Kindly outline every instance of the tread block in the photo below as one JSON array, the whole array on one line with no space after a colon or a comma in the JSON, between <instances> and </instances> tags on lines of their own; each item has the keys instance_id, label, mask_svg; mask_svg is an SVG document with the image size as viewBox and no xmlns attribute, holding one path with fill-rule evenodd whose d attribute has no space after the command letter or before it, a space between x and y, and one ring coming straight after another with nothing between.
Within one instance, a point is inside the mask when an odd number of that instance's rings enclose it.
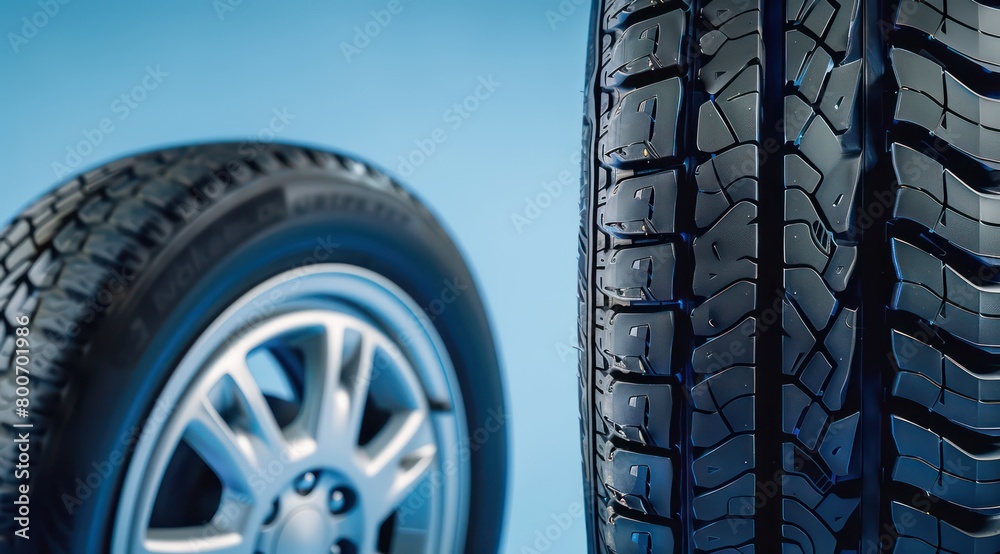
<instances>
[{"instance_id":1,"label":"tread block","mask_svg":"<svg viewBox=\"0 0 1000 554\"><path fill-rule=\"evenodd\" d=\"M933 255L901 239L894 238L889 242L898 280L893 301L893 308L910 312L973 344L996 344L1000 323L1000 291L993 287L980 287Z\"/></svg>"},{"instance_id":2,"label":"tread block","mask_svg":"<svg viewBox=\"0 0 1000 554\"><path fill-rule=\"evenodd\" d=\"M822 177L814 196L815 200L826 220L827 225L834 233L845 233L851 224L849 218L853 207L861 170L861 158L860 153L845 152L840 139L823 118L813 118L807 126L799 143L802 156L811 162Z\"/></svg>"},{"instance_id":3,"label":"tread block","mask_svg":"<svg viewBox=\"0 0 1000 554\"><path fill-rule=\"evenodd\" d=\"M782 529L782 535L787 542L796 545L799 552L817 554L836 554L837 541L833 533L821 520L816 513L810 510L794 499L786 498L782 502L782 508L783 518L786 523Z\"/></svg>"},{"instance_id":4,"label":"tread block","mask_svg":"<svg viewBox=\"0 0 1000 554\"><path fill-rule=\"evenodd\" d=\"M756 201L758 197L758 178L759 174L758 149L755 144L746 144L725 151L695 168L695 178L699 192L696 204L696 224L702 229L716 222L735 205L742 201Z\"/></svg>"},{"instance_id":5,"label":"tread block","mask_svg":"<svg viewBox=\"0 0 1000 554\"><path fill-rule=\"evenodd\" d=\"M604 524L604 540L614 554L649 554L655 552L674 552L675 543L673 530L668 527L651 523L639 521L613 512L609 509Z\"/></svg>"},{"instance_id":6,"label":"tread block","mask_svg":"<svg viewBox=\"0 0 1000 554\"><path fill-rule=\"evenodd\" d=\"M612 447L609 451L610 460L599 460L597 469L605 488L614 501L626 508L646 514L667 517L671 515L671 496L673 492L673 465L671 460L665 457L639 453Z\"/></svg>"},{"instance_id":7,"label":"tread block","mask_svg":"<svg viewBox=\"0 0 1000 554\"><path fill-rule=\"evenodd\" d=\"M733 145L753 142L759 138L761 73L758 65L744 68L719 95L716 99L703 104L699 113L699 125L697 143L700 150L707 152L718 152ZM745 38L756 40L756 34Z\"/></svg>"},{"instance_id":8,"label":"tread block","mask_svg":"<svg viewBox=\"0 0 1000 554\"><path fill-rule=\"evenodd\" d=\"M898 456L891 476L895 481L908 484L926 492L932 496L970 510L994 511L1000 507L1000 482L978 482L948 474L919 459L905 456Z\"/></svg>"},{"instance_id":9,"label":"tread block","mask_svg":"<svg viewBox=\"0 0 1000 554\"><path fill-rule=\"evenodd\" d=\"M820 456L835 477L845 477L849 474L854 452L855 440L860 419L860 413L854 413L829 425L818 449Z\"/></svg>"},{"instance_id":10,"label":"tread block","mask_svg":"<svg viewBox=\"0 0 1000 554\"><path fill-rule=\"evenodd\" d=\"M937 63L916 53L900 48L893 48L890 53L895 76L900 88L895 113L896 119L919 125L950 143L954 147L973 157L1000 164L1000 100L984 97L974 92L969 86L955 78Z\"/></svg>"},{"instance_id":11,"label":"tread block","mask_svg":"<svg viewBox=\"0 0 1000 554\"><path fill-rule=\"evenodd\" d=\"M695 259L695 270L693 284L693 292L698 296L709 297L717 293L723 288L741 280L755 280L757 276L757 206L750 202L742 201L723 216L716 224L701 236L694 239L692 247Z\"/></svg>"},{"instance_id":12,"label":"tread block","mask_svg":"<svg viewBox=\"0 0 1000 554\"><path fill-rule=\"evenodd\" d=\"M851 128L854 118L855 111L854 106L863 62L859 59L844 65L835 67L831 70L827 86L822 96L819 106L820 110L830 122L835 132L844 132Z\"/></svg>"},{"instance_id":13,"label":"tread block","mask_svg":"<svg viewBox=\"0 0 1000 554\"><path fill-rule=\"evenodd\" d=\"M896 197L893 214L895 218L917 222L965 251L978 256L1000 257L1000 196L977 191L939 163L926 155L904 145L894 143L891 151L897 178L901 187Z\"/></svg>"},{"instance_id":14,"label":"tread block","mask_svg":"<svg viewBox=\"0 0 1000 554\"><path fill-rule=\"evenodd\" d=\"M912 400L926 406L932 411L941 415L956 423L973 429L986 430L1000 429L1000 402L982 402L975 399L960 395L940 385L921 375L907 372L901 372L896 375L893 385L892 392L895 396Z\"/></svg>"},{"instance_id":15,"label":"tread block","mask_svg":"<svg viewBox=\"0 0 1000 554\"><path fill-rule=\"evenodd\" d=\"M981 554L1000 552L1000 528L995 521L991 522L983 530L969 531L960 528L953 523L944 520L895 500L891 506L892 519L900 538L894 551L900 554L929 552L935 554L939 552Z\"/></svg>"},{"instance_id":16,"label":"tread block","mask_svg":"<svg viewBox=\"0 0 1000 554\"><path fill-rule=\"evenodd\" d=\"M598 221L607 232L625 237L664 235L674 233L675 226L678 174L677 170L672 170L624 179L617 183L606 196L606 203L598 209Z\"/></svg>"},{"instance_id":17,"label":"tread block","mask_svg":"<svg viewBox=\"0 0 1000 554\"><path fill-rule=\"evenodd\" d=\"M639 88L624 94L610 115L605 127L600 147L603 159L609 164L613 164L676 157L678 153L677 136L677 125L683 92L683 86L680 78L673 78Z\"/></svg>"},{"instance_id":18,"label":"tread block","mask_svg":"<svg viewBox=\"0 0 1000 554\"><path fill-rule=\"evenodd\" d=\"M719 336L711 339L695 349L692 358L693 370L698 374L713 374L736 365L753 365L756 358L756 336L757 320L753 318L748 318L740 324Z\"/></svg>"},{"instance_id":19,"label":"tread block","mask_svg":"<svg viewBox=\"0 0 1000 554\"><path fill-rule=\"evenodd\" d=\"M783 466L786 474L800 476L814 490L824 495L828 493L832 487L833 483L827 471L821 467L814 457L794 444L785 441L783 445Z\"/></svg>"},{"instance_id":20,"label":"tread block","mask_svg":"<svg viewBox=\"0 0 1000 554\"><path fill-rule=\"evenodd\" d=\"M630 77L650 72L679 67L683 60L681 56L682 43L686 30L687 19L685 13L679 9L635 24L627 28L613 47L610 61L605 65L607 76L605 81L620 84Z\"/></svg>"},{"instance_id":21,"label":"tread block","mask_svg":"<svg viewBox=\"0 0 1000 554\"><path fill-rule=\"evenodd\" d=\"M597 404L599 415L618 436L630 441L666 449L672 448L671 425L674 410L673 391L672 386L668 384L633 383L617 381L610 377L602 389L597 390Z\"/></svg>"},{"instance_id":22,"label":"tread block","mask_svg":"<svg viewBox=\"0 0 1000 554\"><path fill-rule=\"evenodd\" d=\"M693 462L693 473L695 486L706 488L716 488L736 478L755 467L755 440L753 435L744 434L736 436L719 446L704 453Z\"/></svg>"},{"instance_id":23,"label":"tread block","mask_svg":"<svg viewBox=\"0 0 1000 554\"><path fill-rule=\"evenodd\" d=\"M946 301L928 289L915 283L902 282L895 285L891 305L892 309L909 312L961 339L977 346L1000 346L1000 318L986 316L963 309Z\"/></svg>"},{"instance_id":24,"label":"tread block","mask_svg":"<svg viewBox=\"0 0 1000 554\"><path fill-rule=\"evenodd\" d=\"M790 268L784 270L784 286L788 297L794 300L799 309L813 329L825 329L834 313L837 301L833 293L827 288L820 275L813 270L806 268Z\"/></svg>"},{"instance_id":25,"label":"tread block","mask_svg":"<svg viewBox=\"0 0 1000 554\"><path fill-rule=\"evenodd\" d=\"M812 268L821 275L829 288L834 292L844 292L857 262L857 247L837 238L826 226L816 211L816 206L805 191L797 188L788 188L785 194L785 245L784 256L786 267L807 266Z\"/></svg>"},{"instance_id":26,"label":"tread block","mask_svg":"<svg viewBox=\"0 0 1000 554\"><path fill-rule=\"evenodd\" d=\"M1000 481L1000 453L997 449L996 439L982 440L983 444L972 444L968 451L950 440L927 428L907 420L894 414L891 419L893 437L897 450L900 455L920 460L948 474L978 482L989 482ZM979 453L971 453L972 448Z\"/></svg>"},{"instance_id":27,"label":"tread block","mask_svg":"<svg viewBox=\"0 0 1000 554\"><path fill-rule=\"evenodd\" d=\"M596 276L597 286L604 294L617 299L633 302L660 302L674 300L674 277L676 262L675 247L671 244L663 244L618 249L614 253L604 269L599 269Z\"/></svg>"},{"instance_id":28,"label":"tread block","mask_svg":"<svg viewBox=\"0 0 1000 554\"><path fill-rule=\"evenodd\" d=\"M691 320L696 334L707 337L722 334L747 317L752 311L756 302L756 284L748 281L739 281L706 301L692 311Z\"/></svg>"},{"instance_id":29,"label":"tread block","mask_svg":"<svg viewBox=\"0 0 1000 554\"><path fill-rule=\"evenodd\" d=\"M718 373L702 381L692 389L691 403L695 409L705 411L717 411L736 399L748 397L752 397L755 391L755 377L753 368L749 366L737 366ZM753 414L749 413L750 419L752 420Z\"/></svg>"},{"instance_id":30,"label":"tread block","mask_svg":"<svg viewBox=\"0 0 1000 554\"><path fill-rule=\"evenodd\" d=\"M760 10L760 0L711 0L701 9L701 15L712 25L716 27L720 27L724 25L729 21L748 12Z\"/></svg>"},{"instance_id":31,"label":"tread block","mask_svg":"<svg viewBox=\"0 0 1000 554\"><path fill-rule=\"evenodd\" d=\"M752 519L738 518L732 518L714 522L698 529L694 532L693 541L696 548L706 551L724 553L748 552L752 553L752 549L748 551L743 548L737 551L734 547L740 547L754 538L755 528L755 523Z\"/></svg>"},{"instance_id":32,"label":"tread block","mask_svg":"<svg viewBox=\"0 0 1000 554\"><path fill-rule=\"evenodd\" d=\"M651 314L617 313L612 315L603 334L603 340L598 340L598 347L607 360L610 366L625 372L655 375L668 375L672 372L671 361L674 331L674 314L670 312L649 313Z\"/></svg>"},{"instance_id":33,"label":"tread block","mask_svg":"<svg viewBox=\"0 0 1000 554\"><path fill-rule=\"evenodd\" d=\"M943 390L947 389L957 395L984 402L1000 402L1000 377L993 373L983 373L974 371L922 341L897 330L892 329L892 346L894 359L901 371L917 374L929 380Z\"/></svg>"},{"instance_id":34,"label":"tread block","mask_svg":"<svg viewBox=\"0 0 1000 554\"><path fill-rule=\"evenodd\" d=\"M845 388L850 375L850 369L853 363L856 344L858 323L857 318L857 311L845 308L841 310L834 323L827 331L827 337L824 342L824 346L834 368L824 388L823 401L832 411L841 409L845 401L846 392Z\"/></svg>"},{"instance_id":35,"label":"tread block","mask_svg":"<svg viewBox=\"0 0 1000 554\"><path fill-rule=\"evenodd\" d=\"M692 509L696 518L705 521L711 521L724 518L737 517L751 517L755 514L756 492L756 482L753 474L747 474L742 477L722 487L698 496L694 499Z\"/></svg>"},{"instance_id":36,"label":"tread block","mask_svg":"<svg viewBox=\"0 0 1000 554\"><path fill-rule=\"evenodd\" d=\"M603 27L607 29L612 29L617 27L628 20L632 15L640 13L662 6L665 2L662 0L609 0L605 3L604 10ZM689 2L684 1L683 4L687 6Z\"/></svg>"},{"instance_id":37,"label":"tread block","mask_svg":"<svg viewBox=\"0 0 1000 554\"><path fill-rule=\"evenodd\" d=\"M802 314L785 300L782 311L782 325L785 334L782 338L782 367L784 375L797 375L817 342L816 337L806 324Z\"/></svg>"},{"instance_id":38,"label":"tread block","mask_svg":"<svg viewBox=\"0 0 1000 554\"><path fill-rule=\"evenodd\" d=\"M728 437L740 433L753 432L755 428L754 392L755 388L753 367L737 366L718 373L696 385L691 391L691 401L693 408L690 439L693 446L707 448L715 446Z\"/></svg>"},{"instance_id":39,"label":"tread block","mask_svg":"<svg viewBox=\"0 0 1000 554\"><path fill-rule=\"evenodd\" d=\"M722 97L744 94L755 98L760 90L760 72L758 63L762 58L763 51L759 34L754 33L735 39L727 39L720 45L711 42L702 44L702 48L714 51L714 56L700 71L699 75L708 93ZM741 76L743 81L735 83Z\"/></svg>"},{"instance_id":40,"label":"tread block","mask_svg":"<svg viewBox=\"0 0 1000 554\"><path fill-rule=\"evenodd\" d=\"M956 52L992 71L1000 71L1000 10L972 0L948 0L947 5L938 0L901 0L895 20L896 25L916 29L944 44Z\"/></svg>"}]
</instances>

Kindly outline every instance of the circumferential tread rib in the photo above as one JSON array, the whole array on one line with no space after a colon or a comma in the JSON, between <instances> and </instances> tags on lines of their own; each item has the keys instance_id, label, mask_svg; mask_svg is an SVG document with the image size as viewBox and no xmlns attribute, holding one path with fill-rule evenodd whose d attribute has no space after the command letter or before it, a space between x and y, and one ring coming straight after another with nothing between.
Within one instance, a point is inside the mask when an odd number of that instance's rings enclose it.
<instances>
[{"instance_id":1,"label":"circumferential tread rib","mask_svg":"<svg viewBox=\"0 0 1000 554\"><path fill-rule=\"evenodd\" d=\"M894 108L896 127L890 129L890 156L898 183L892 208L888 242L896 280L889 308L901 316L890 333L893 370L889 419L894 456L884 463L890 479L889 513L895 536L893 552L990 553L1000 551L1000 519L1000 375L993 358L1000 343L1000 289L995 262L1000 255L1000 196L988 189L1000 157L1000 101L973 91L971 75L949 72L949 63L963 62L954 53L991 70L1000 69L1000 10L969 0L903 0L896 15L896 26L926 33L928 48L938 41L949 48L953 56L934 59L911 38L899 47L890 35L890 64L899 90ZM898 122L914 124L927 132L923 139L915 129L900 129Z\"/></svg>"},{"instance_id":2,"label":"circumferential tread rib","mask_svg":"<svg viewBox=\"0 0 1000 554\"><path fill-rule=\"evenodd\" d=\"M855 548L858 543L859 472L860 452L855 447L860 431L860 361L856 353L860 296L852 284L858 255L856 239L850 231L860 184L862 153L859 146L861 51L855 40L860 28L859 1L787 3L785 39L785 76L793 92L785 97L784 210L784 263L782 325L782 408L785 473L782 483L782 540L786 552L834 553Z\"/></svg>"},{"instance_id":3,"label":"circumferential tread rib","mask_svg":"<svg viewBox=\"0 0 1000 554\"><path fill-rule=\"evenodd\" d=\"M708 27L699 37L699 48L705 58L699 72L699 83L712 97L700 104L697 111L696 146L705 160L694 169L696 235L692 244L694 268L692 287L697 303L690 314L697 347L690 357L694 376L690 386L692 408L690 437L693 483L691 551L731 553L752 549L756 538L757 427L755 339L759 243L758 223L760 123L762 119L763 55L762 20L759 2L714 0L699 10Z\"/></svg>"},{"instance_id":4,"label":"circumferential tread rib","mask_svg":"<svg viewBox=\"0 0 1000 554\"><path fill-rule=\"evenodd\" d=\"M595 433L589 456L593 456L596 532L599 552L725 552L753 547L755 368L755 317L758 242L757 238L758 164L762 46L760 9L757 1L665 2L658 0L606 0L601 7L596 38L595 99L592 189L593 328L587 331L595 360L589 413ZM741 518L739 529L732 529L733 518ZM694 154L697 164L684 163Z\"/></svg>"},{"instance_id":5,"label":"circumferential tread rib","mask_svg":"<svg viewBox=\"0 0 1000 554\"><path fill-rule=\"evenodd\" d=\"M690 62L683 54L690 20L686 3L643 0L609 0L603 3L594 44L597 58L595 114L591 114L596 135L592 150L596 163L591 182L594 221L586 222L592 239L594 327L585 332L594 350L591 391L586 391L583 402L593 430L592 449L584 453L593 459L594 527L599 552L619 553L674 552L683 540L678 516L687 507L681 499L682 453L678 440L685 405L674 363L684 345L685 314L680 310L690 287L689 246L683 238L685 206L680 201L686 178L682 162L686 141L679 129L683 128L682 107L687 100Z\"/></svg>"}]
</instances>

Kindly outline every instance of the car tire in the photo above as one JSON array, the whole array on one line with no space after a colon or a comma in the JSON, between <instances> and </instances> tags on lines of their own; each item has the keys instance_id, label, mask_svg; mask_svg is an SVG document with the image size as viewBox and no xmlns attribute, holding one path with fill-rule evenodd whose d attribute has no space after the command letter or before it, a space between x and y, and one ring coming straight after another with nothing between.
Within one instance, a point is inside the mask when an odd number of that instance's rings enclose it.
<instances>
[{"instance_id":1,"label":"car tire","mask_svg":"<svg viewBox=\"0 0 1000 554\"><path fill-rule=\"evenodd\" d=\"M72 179L34 203L0 233L0 303L5 321L0 336L0 499L0 547L29 552L132 552L196 527L205 533L191 548L253 553L313 547L368 551L408 542L409 552L434 547L455 552L486 552L498 549L505 494L507 432L500 367L482 302L460 253L430 213L397 183L364 163L317 149L280 145L220 143L160 150L116 161ZM348 442L346 464L381 461L397 476L384 501L406 499L385 521L366 491L381 490L377 481L351 490L346 483L368 470L344 469L324 458L335 435ZM198 383L232 351L237 368L208 389ZM266 388L249 357L261 353L272 383L283 382L285 396ZM348 431L333 433L329 405L345 410ZM159 462L161 488L151 497L143 480ZM205 440L204 422L221 423L214 432L232 442ZM274 454L292 452L292 428L297 449L278 466L263 466ZM130 528L143 500L152 516ZM244 475L230 468L248 466L247 459L262 466ZM201 427L181 422L188 405ZM419 429L419 440L387 434ZM353 520L344 515L354 505L365 510ZM422 515L404 522L403 509ZM173 454L156 455L171 440ZM223 524L223 507L237 506ZM198 483L184 482L183 475L198 475ZM200 389L211 394L190 399Z\"/></svg>"},{"instance_id":2,"label":"car tire","mask_svg":"<svg viewBox=\"0 0 1000 554\"><path fill-rule=\"evenodd\" d=\"M1000 105L996 100L1000 54L997 4L970 0L786 0L601 0L594 6L587 91L580 271L581 395L584 470L593 553L1000 552L998 448L1000 421L995 383L1000 345L1000 207Z\"/></svg>"}]
</instances>

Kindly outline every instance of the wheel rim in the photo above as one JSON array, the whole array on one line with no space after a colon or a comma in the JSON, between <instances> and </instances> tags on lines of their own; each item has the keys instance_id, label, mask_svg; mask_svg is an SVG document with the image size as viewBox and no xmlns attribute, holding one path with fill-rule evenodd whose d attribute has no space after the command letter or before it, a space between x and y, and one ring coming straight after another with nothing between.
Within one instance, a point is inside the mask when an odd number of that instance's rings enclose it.
<instances>
[{"instance_id":1,"label":"wheel rim","mask_svg":"<svg viewBox=\"0 0 1000 554\"><path fill-rule=\"evenodd\" d=\"M258 286L225 311L196 341L172 374L144 426L125 477L112 537L115 552L205 552L234 553L316 552L346 554L357 552L425 553L459 551L464 541L469 472L468 456L459 455L466 432L462 400L451 363L431 321L402 290L378 275L358 267L330 264L284 273Z\"/></svg>"}]
</instances>

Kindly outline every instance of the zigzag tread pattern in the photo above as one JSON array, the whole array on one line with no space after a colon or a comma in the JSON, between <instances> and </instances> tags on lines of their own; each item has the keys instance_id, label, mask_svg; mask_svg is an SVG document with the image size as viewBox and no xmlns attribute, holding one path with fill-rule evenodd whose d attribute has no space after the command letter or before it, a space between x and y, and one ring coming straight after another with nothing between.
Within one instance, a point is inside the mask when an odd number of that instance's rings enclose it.
<instances>
[{"instance_id":1,"label":"zigzag tread pattern","mask_svg":"<svg viewBox=\"0 0 1000 554\"><path fill-rule=\"evenodd\" d=\"M886 465L895 493L888 508L895 531L894 553L983 553L1000 551L1000 477L996 465L1000 457L1000 402L994 387L1000 373L996 350L1000 345L1000 293L997 262L1000 195L979 186L992 182L1000 156L1000 102L973 89L981 80L967 69L974 66L991 71L1000 70L1000 9L970 0L903 0L896 14L896 28L922 33L921 41L891 42L890 61L898 89L894 119L918 130L891 129L891 157L899 188L895 194L889 240L896 280L889 307L900 315L902 324L891 329L893 411L888 414L893 456ZM938 41L950 50L932 56L927 53Z\"/></svg>"}]
</instances>

